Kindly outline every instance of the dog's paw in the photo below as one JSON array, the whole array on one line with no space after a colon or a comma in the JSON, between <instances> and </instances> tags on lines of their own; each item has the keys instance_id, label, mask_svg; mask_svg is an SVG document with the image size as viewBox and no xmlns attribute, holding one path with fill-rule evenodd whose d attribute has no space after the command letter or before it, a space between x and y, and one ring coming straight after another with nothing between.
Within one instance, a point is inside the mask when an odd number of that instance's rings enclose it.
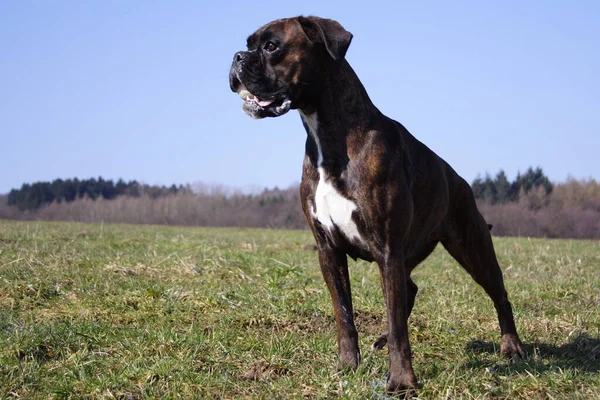
<instances>
[{"instance_id":1,"label":"dog's paw","mask_svg":"<svg viewBox=\"0 0 600 400\"><path fill-rule=\"evenodd\" d=\"M360 351L347 351L345 352L340 352L338 356L338 360L337 369L340 371L356 371L361 359Z\"/></svg>"},{"instance_id":2,"label":"dog's paw","mask_svg":"<svg viewBox=\"0 0 600 400\"><path fill-rule=\"evenodd\" d=\"M387 343L387 339L388 335L389 334L385 333L381 335L380 335L372 345L371 347L373 351L377 350L378 351L383 349Z\"/></svg>"},{"instance_id":3,"label":"dog's paw","mask_svg":"<svg viewBox=\"0 0 600 400\"><path fill-rule=\"evenodd\" d=\"M405 399L417 398L417 391L420 387L416 380L414 374L409 374L395 379L390 376L388 378L386 388L386 392L388 395L397 396L400 398Z\"/></svg>"},{"instance_id":4,"label":"dog's paw","mask_svg":"<svg viewBox=\"0 0 600 400\"><path fill-rule=\"evenodd\" d=\"M524 347L517 335L511 334L505 334L502 336L501 347L501 354L506 358L510 360L515 360L518 358L524 358L526 353L525 352Z\"/></svg>"}]
</instances>

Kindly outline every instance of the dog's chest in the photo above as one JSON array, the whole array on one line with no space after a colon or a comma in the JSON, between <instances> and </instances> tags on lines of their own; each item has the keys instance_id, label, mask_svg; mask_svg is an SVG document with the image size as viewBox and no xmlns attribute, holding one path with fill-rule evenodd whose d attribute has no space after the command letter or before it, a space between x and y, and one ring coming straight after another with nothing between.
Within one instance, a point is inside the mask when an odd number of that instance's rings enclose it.
<instances>
[{"instance_id":1,"label":"dog's chest","mask_svg":"<svg viewBox=\"0 0 600 400\"><path fill-rule=\"evenodd\" d=\"M327 174L326 170L323 166L324 158L318 133L318 121L316 113L308 115L301 113L302 118L308 127L309 132L315 141L317 149L317 163L319 179L314 195L313 203L311 206L311 214L312 218L318 221L326 230L332 236L337 229L349 242L363 242L352 214L358 209L356 203L346 197L336 189L331 178Z\"/></svg>"},{"instance_id":2,"label":"dog's chest","mask_svg":"<svg viewBox=\"0 0 600 400\"><path fill-rule=\"evenodd\" d=\"M362 241L356 224L352 217L354 212L357 208L356 203L339 193L328 178L323 168L319 168L319 181L315 192L314 201L311 211L312 217L317 220L331 233L337 228L350 242Z\"/></svg>"}]
</instances>

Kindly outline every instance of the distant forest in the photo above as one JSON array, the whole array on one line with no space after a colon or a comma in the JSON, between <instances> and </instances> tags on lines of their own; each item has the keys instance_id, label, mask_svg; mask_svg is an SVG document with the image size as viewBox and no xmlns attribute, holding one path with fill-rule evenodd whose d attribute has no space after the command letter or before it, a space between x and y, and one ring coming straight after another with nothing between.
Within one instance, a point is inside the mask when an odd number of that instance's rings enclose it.
<instances>
[{"instance_id":1,"label":"distant forest","mask_svg":"<svg viewBox=\"0 0 600 400\"><path fill-rule=\"evenodd\" d=\"M101 198L108 200L114 199L119 196L139 197L143 195L147 195L152 198L175 194L190 189L182 186L173 185L169 187L140 184L136 181L125 182L121 179L116 182L99 177L98 179L93 178L84 180L75 179L57 179L51 182L38 182L31 184L23 184L20 189L12 189L9 193L7 199L8 205L15 206L21 211L30 210L37 210L41 207L52 203L71 202L78 199L87 198L94 200Z\"/></svg>"},{"instance_id":2,"label":"distant forest","mask_svg":"<svg viewBox=\"0 0 600 400\"><path fill-rule=\"evenodd\" d=\"M502 169L497 173L494 179L488 174L484 178L478 177L472 182L471 186L476 199L484 202L488 204L504 204L512 202L518 202L520 198L533 192L547 199L553 190L554 186L544 174L542 169L538 167L534 169L530 167L524 174L518 173L516 178L513 182L509 182L505 173Z\"/></svg>"},{"instance_id":3,"label":"distant forest","mask_svg":"<svg viewBox=\"0 0 600 400\"><path fill-rule=\"evenodd\" d=\"M200 226L225 226L306 229L307 225L301 209L298 185L285 189L266 189L261 192L251 194L234 191L219 186L193 185L152 186L132 181L127 182L92 178L84 180L71 179L25 184L19 189L12 189L8 195L0 196L0 218L27 220L60 220L90 222L154 224ZM503 170L494 175L478 176L471 184L480 210L487 222L493 225L492 234L499 236L518 236L564 238L600 238L600 185L594 179L584 180L569 179L562 183L552 183L540 167L527 169L510 182Z\"/></svg>"}]
</instances>

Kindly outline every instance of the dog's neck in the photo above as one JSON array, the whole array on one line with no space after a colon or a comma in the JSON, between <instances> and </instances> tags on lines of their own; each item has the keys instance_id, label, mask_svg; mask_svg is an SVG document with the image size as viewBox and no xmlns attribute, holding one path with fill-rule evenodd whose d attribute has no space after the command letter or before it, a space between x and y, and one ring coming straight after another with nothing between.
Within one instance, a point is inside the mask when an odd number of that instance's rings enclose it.
<instances>
[{"instance_id":1,"label":"dog's neck","mask_svg":"<svg viewBox=\"0 0 600 400\"><path fill-rule=\"evenodd\" d=\"M370 130L370 125L379 112L370 99L364 87L347 61L343 60L340 65L332 66L323 72L328 75L323 80L320 93L316 95L310 105L299 110L308 135L312 137L317 147L317 156L315 160L317 166L336 164L340 168L348 162L347 140L350 135L361 136Z\"/></svg>"},{"instance_id":2,"label":"dog's neck","mask_svg":"<svg viewBox=\"0 0 600 400\"><path fill-rule=\"evenodd\" d=\"M310 104L300 110L303 115L317 114L321 129L325 135L345 136L349 128L364 125L366 121L371 121L375 108L364 87L348 62L344 58L339 65L328 65L323 72L325 76L320 83L320 93L315 94Z\"/></svg>"}]
</instances>

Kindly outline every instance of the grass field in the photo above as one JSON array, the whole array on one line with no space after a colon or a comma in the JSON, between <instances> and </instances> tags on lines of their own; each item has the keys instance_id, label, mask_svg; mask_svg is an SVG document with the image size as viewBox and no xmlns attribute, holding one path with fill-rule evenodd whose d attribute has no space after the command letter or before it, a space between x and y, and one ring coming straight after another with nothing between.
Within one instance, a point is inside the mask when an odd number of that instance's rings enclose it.
<instances>
[{"instance_id":1,"label":"grass field","mask_svg":"<svg viewBox=\"0 0 600 400\"><path fill-rule=\"evenodd\" d=\"M330 300L318 268L316 252L304 245L313 243L309 232L295 231L196 228L0 221L0 397L37 399L64 398L144 399L149 398L314 398L383 399L388 351L372 352L369 346L386 327L376 264L350 262L357 322L364 361L356 373L336 372L336 336ZM416 375L423 386L418 395L422 399L488 398L527 399L598 398L600 387L600 241L494 239L520 332L528 352L528 358L510 365L499 356L499 330L491 301L440 247L412 274L420 289L409 327Z\"/></svg>"}]
</instances>

